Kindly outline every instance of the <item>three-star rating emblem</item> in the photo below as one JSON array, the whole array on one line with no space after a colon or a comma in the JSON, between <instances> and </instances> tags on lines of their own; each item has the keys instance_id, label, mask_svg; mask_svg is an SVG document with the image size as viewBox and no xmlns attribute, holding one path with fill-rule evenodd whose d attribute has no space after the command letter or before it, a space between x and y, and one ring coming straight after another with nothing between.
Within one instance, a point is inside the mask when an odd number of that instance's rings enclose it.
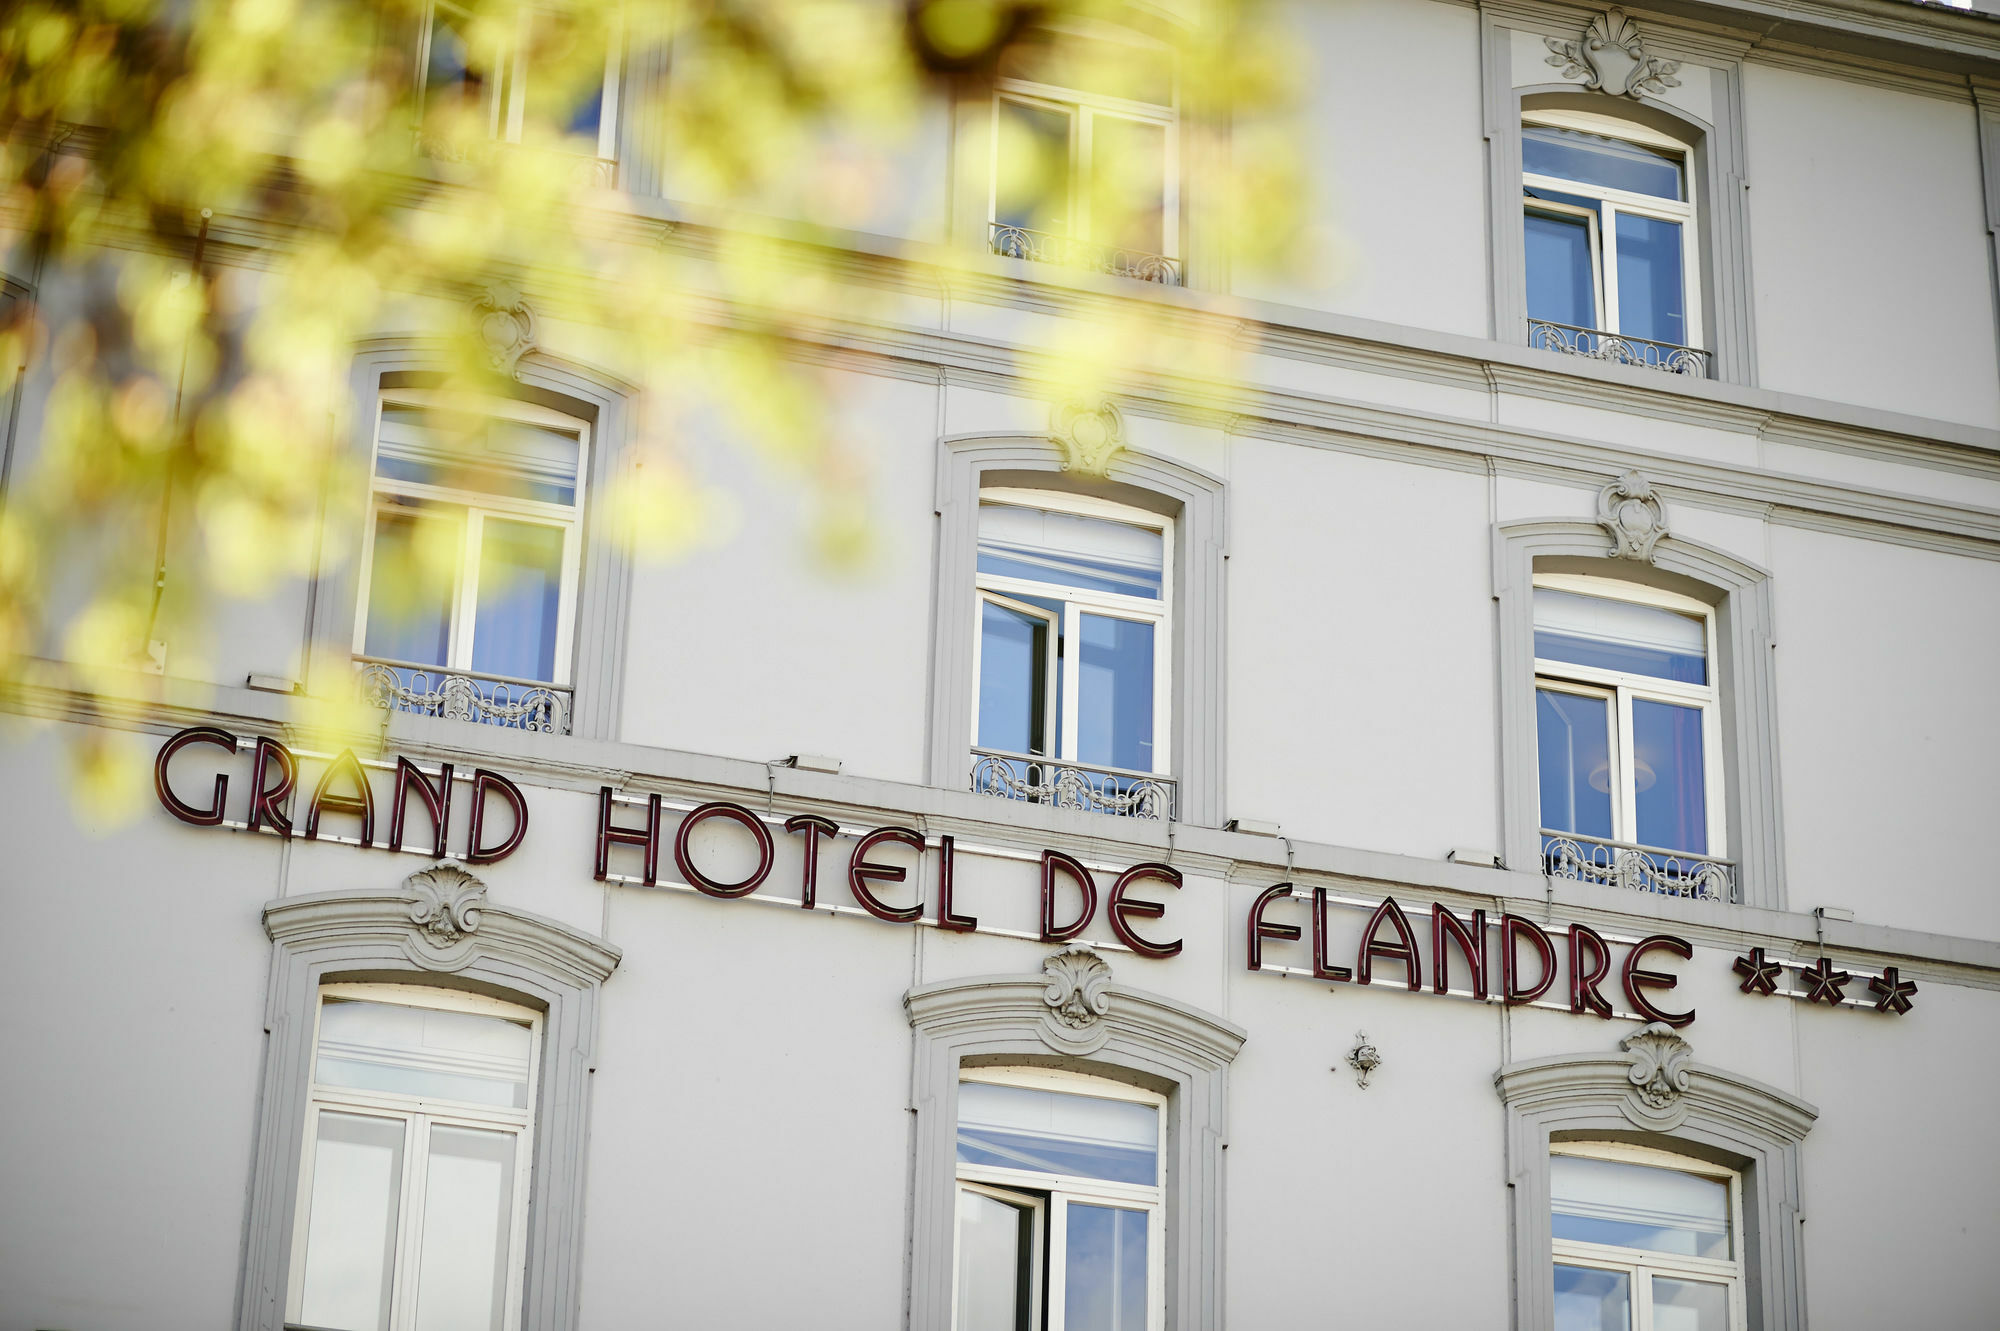
<instances>
[{"instance_id":1,"label":"three-star rating emblem","mask_svg":"<svg viewBox=\"0 0 2000 1331\"><path fill-rule=\"evenodd\" d=\"M1735 972L1744 977L1740 990L1745 993L1771 995L1775 993L1777 983L1782 973L1782 967L1780 963L1766 961L1764 948L1756 947L1751 950L1748 956L1737 958L1734 963Z\"/></svg>"},{"instance_id":2,"label":"three-star rating emblem","mask_svg":"<svg viewBox=\"0 0 2000 1331\"><path fill-rule=\"evenodd\" d=\"M1837 1007L1842 1001L1844 987L1852 978L1849 972L1835 970L1830 960L1822 957L1812 965L1803 969L1800 974L1807 987L1806 997L1809 1002L1824 1002Z\"/></svg>"},{"instance_id":3,"label":"three-star rating emblem","mask_svg":"<svg viewBox=\"0 0 2000 1331\"><path fill-rule=\"evenodd\" d=\"M1912 1006L1911 996L1917 991L1915 982L1901 981L1897 967L1885 967L1881 977L1870 981L1869 990L1878 996L1875 1005L1878 1011L1901 1014L1909 1011Z\"/></svg>"}]
</instances>

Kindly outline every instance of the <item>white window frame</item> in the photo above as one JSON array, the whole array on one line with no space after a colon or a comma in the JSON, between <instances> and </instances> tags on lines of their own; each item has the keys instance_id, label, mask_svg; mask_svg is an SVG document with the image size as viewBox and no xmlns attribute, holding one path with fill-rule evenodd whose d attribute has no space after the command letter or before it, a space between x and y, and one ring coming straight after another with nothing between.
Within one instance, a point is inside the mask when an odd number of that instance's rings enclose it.
<instances>
[{"instance_id":1,"label":"white window frame","mask_svg":"<svg viewBox=\"0 0 2000 1331\"><path fill-rule=\"evenodd\" d=\"M1180 258L1179 70L1172 67L1171 48L1114 25L1076 21L1048 24L1043 30L1057 37L1068 35L1156 50L1170 61L1171 102L1164 104L1144 102L1013 77L996 78L991 108L988 225L999 222L998 200L1001 102L1007 101L1065 113L1069 117L1068 186L1069 212L1061 235L1083 243L1109 245L1110 241L1093 235L1090 213L1091 168L1094 150L1093 120L1100 114L1163 126L1162 258Z\"/></svg>"},{"instance_id":2,"label":"white window frame","mask_svg":"<svg viewBox=\"0 0 2000 1331\"><path fill-rule=\"evenodd\" d=\"M1652 1276L1727 1285L1731 1331L1744 1331L1747 1321L1743 1250L1744 1242L1741 1176L1737 1171L1646 1146L1609 1142L1568 1141L1551 1144L1549 1154L1649 1166L1724 1182L1728 1188L1731 1256L1728 1260L1695 1257L1565 1239L1551 1239L1552 1264L1585 1267L1630 1275L1632 1318L1630 1331L1654 1331L1652 1312Z\"/></svg>"},{"instance_id":3,"label":"white window frame","mask_svg":"<svg viewBox=\"0 0 2000 1331\"><path fill-rule=\"evenodd\" d=\"M388 1331L409 1331L415 1324L415 1279L422 1248L429 1133L435 1125L515 1134L515 1160L502 1331L518 1331L521 1321L528 1227L528 1213L543 1027L541 1014L532 1009L475 994L418 985L332 982L319 987L313 1015L310 1074L285 1307L287 1324L301 1322L319 1119L323 1111L402 1121L404 1137ZM501 1018L528 1028L531 1038L525 1108L518 1110L320 1084L317 1078L320 1019L328 999L364 1001Z\"/></svg>"},{"instance_id":4,"label":"white window frame","mask_svg":"<svg viewBox=\"0 0 2000 1331\"><path fill-rule=\"evenodd\" d=\"M1597 331L1612 335L1638 336L1620 333L1616 213L1623 212L1680 223L1682 242L1682 279L1685 334L1688 348L1703 349L1700 250L1693 149L1689 144L1627 121L1586 112L1539 109L1522 112L1522 126L1567 129L1620 140L1677 154L1686 200L1678 201L1522 171L1522 187L1548 190L1596 200L1609 207L1608 215L1557 202L1523 198L1523 212L1562 216L1591 215L1591 244L1597 308Z\"/></svg>"},{"instance_id":5,"label":"white window frame","mask_svg":"<svg viewBox=\"0 0 2000 1331\"><path fill-rule=\"evenodd\" d=\"M1020 602L1019 596L1063 601L1061 635L1068 648L1060 659L1062 712L1056 716L1056 638L1051 633L1044 700L1048 712L1043 735L1056 737L1053 754L1019 756L1043 759L1052 764L1098 768L1076 757L1080 685L1080 619L1085 612L1155 625L1153 700L1153 769L1140 775L1169 775L1173 772L1171 745L1172 623L1174 519L1163 515L1106 500L1049 491L992 486L979 490L979 505L1004 504L1114 521L1158 532L1162 538L1161 597L1157 600L1068 587L1021 578L975 573L976 603L973 624L971 745L978 749L981 648L984 603L991 601L1014 612L1035 616L1053 625L1054 615L1042 607Z\"/></svg>"},{"instance_id":6,"label":"white window frame","mask_svg":"<svg viewBox=\"0 0 2000 1331\"><path fill-rule=\"evenodd\" d=\"M1060 1069L1028 1067L973 1067L960 1070L959 1084L970 1082L1019 1087L1144 1104L1156 1108L1156 1183L1144 1186L1033 1171L958 1163L956 1189L986 1193L1018 1205L1033 1195L1044 1200L1035 1235L1040 1248L1034 1257L1041 1278L1033 1288L1047 1310L1044 1320L1038 1308L1029 1323L1040 1331L1065 1331L1067 1209L1071 1202L1147 1212L1147 1331L1165 1331L1165 1173L1167 1157L1168 1099L1163 1095L1116 1081ZM953 1223L952 1306L956 1318L959 1262L957 1223Z\"/></svg>"},{"instance_id":7,"label":"white window frame","mask_svg":"<svg viewBox=\"0 0 2000 1331\"><path fill-rule=\"evenodd\" d=\"M490 52L492 69L505 72L494 80L498 86L485 90L489 136L508 142L519 142L523 132L528 77L528 52L532 43L531 25L537 15L556 12L551 6L524 4L519 9L513 41L513 59L507 60L505 48ZM597 158L609 162L616 159L618 98L622 43L615 39L607 42L596 151ZM420 108L428 102L428 71L437 0L425 0L416 54L416 83Z\"/></svg>"},{"instance_id":8,"label":"white window frame","mask_svg":"<svg viewBox=\"0 0 2000 1331\"><path fill-rule=\"evenodd\" d=\"M478 594L479 558L487 516L558 528L564 533L555 648L550 681L479 675L522 684L569 687L576 611L579 589L583 523L592 439L587 421L525 403L502 400L480 404L476 414L575 432L579 442L574 504L566 505L385 478L377 474L383 408L390 406L462 410L463 404L447 402L438 394L415 390L384 390L378 397L368 466L372 490L365 545L361 553L353 640L355 656L408 669L471 675ZM454 583L446 662L443 666L373 657L365 648L377 529L384 512L413 516L420 521L446 521L459 523L459 563Z\"/></svg>"},{"instance_id":9,"label":"white window frame","mask_svg":"<svg viewBox=\"0 0 2000 1331\"><path fill-rule=\"evenodd\" d=\"M1728 857L1719 676L1720 672L1715 607L1697 599L1654 588L1588 574L1535 574L1532 586L1673 611L1698 618L1703 622L1707 685L1697 685L1535 657L1533 688L1609 699L1611 706L1610 760L1620 776L1612 799L1613 841L1636 846L1637 804L1632 711L1635 698L1697 708L1701 714L1707 848L1698 852L1669 847L1646 847L1666 853L1721 860ZM1538 812L1538 829L1545 834L1561 835Z\"/></svg>"}]
</instances>

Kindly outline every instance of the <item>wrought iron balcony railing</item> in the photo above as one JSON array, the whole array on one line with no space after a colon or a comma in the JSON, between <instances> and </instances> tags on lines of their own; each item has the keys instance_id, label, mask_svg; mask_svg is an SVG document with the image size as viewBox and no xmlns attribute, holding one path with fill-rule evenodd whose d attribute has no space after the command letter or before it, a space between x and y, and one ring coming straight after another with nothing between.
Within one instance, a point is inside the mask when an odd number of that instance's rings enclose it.
<instances>
[{"instance_id":1,"label":"wrought iron balcony railing","mask_svg":"<svg viewBox=\"0 0 2000 1331\"><path fill-rule=\"evenodd\" d=\"M1578 834L1544 829L1541 835L1543 870L1549 876L1668 896L1733 903L1739 901L1735 864L1706 856L1597 839Z\"/></svg>"},{"instance_id":2,"label":"wrought iron balcony railing","mask_svg":"<svg viewBox=\"0 0 2000 1331\"><path fill-rule=\"evenodd\" d=\"M1174 286L1183 284L1180 260L1136 250L1090 243L1051 233L996 222L991 224L991 250L998 255L1080 268Z\"/></svg>"},{"instance_id":3,"label":"wrought iron balcony railing","mask_svg":"<svg viewBox=\"0 0 2000 1331\"><path fill-rule=\"evenodd\" d=\"M1708 377L1710 370L1710 353L1700 349L1549 321L1529 319L1529 346L1583 357L1639 366L1694 377Z\"/></svg>"},{"instance_id":4,"label":"wrought iron balcony railing","mask_svg":"<svg viewBox=\"0 0 2000 1331\"><path fill-rule=\"evenodd\" d=\"M994 750L972 750L971 789L977 793L1063 808L1153 820L1173 820L1176 785L1170 777L1106 767L1095 767Z\"/></svg>"},{"instance_id":5,"label":"wrought iron balcony railing","mask_svg":"<svg viewBox=\"0 0 2000 1331\"><path fill-rule=\"evenodd\" d=\"M385 709L551 734L570 733L572 692L543 683L465 672L455 672L382 660L358 659L356 685L361 698Z\"/></svg>"}]
</instances>

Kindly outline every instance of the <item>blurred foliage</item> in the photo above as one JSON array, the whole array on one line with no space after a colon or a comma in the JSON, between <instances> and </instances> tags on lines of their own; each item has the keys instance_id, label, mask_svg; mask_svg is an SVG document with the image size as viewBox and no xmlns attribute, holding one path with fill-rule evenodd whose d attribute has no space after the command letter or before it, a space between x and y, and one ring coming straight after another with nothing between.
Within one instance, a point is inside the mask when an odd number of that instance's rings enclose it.
<instances>
[{"instance_id":1,"label":"blurred foliage","mask_svg":"<svg viewBox=\"0 0 2000 1331\"><path fill-rule=\"evenodd\" d=\"M989 105L996 77L1032 76L1119 96L1150 98L1165 68L1181 105L1181 160L1201 163L1201 187L1237 264L1279 260L1295 224L1295 168L1274 110L1288 91L1287 49L1242 0L1212 0L1194 28L1098 0L562 0L15 0L0 20L0 235L11 292L0 343L15 424L0 510L0 682L41 681L127 692L156 640L172 643L170 674L200 676L206 620L223 597L247 597L352 552L364 529L368 482L355 455L350 376L356 347L389 331L435 342L443 397L473 403L517 388L483 341L471 299L495 280L527 292L549 344L633 384L633 465L600 501L614 533L648 557L672 554L713 527L728 501L703 487L684 442L697 430L749 444L796 481L822 550L833 561L864 558L870 453L800 344L892 312L890 284L847 281L833 228L893 230L884 202L916 189L913 164L942 153L954 105ZM1133 374L1227 375L1229 347L1192 340L1140 304L1078 296L1063 332L1030 368L1053 390L1096 390ZM1004 169L1047 227L1102 238L1145 233L1161 169L1104 152L1087 181L1070 155L1003 139ZM950 187L936 164L914 211L911 226L939 223ZM638 154L654 157L669 205L626 193ZM992 265L935 244L906 247L926 264ZM1115 20L1151 34L1152 48L1093 37ZM601 161L600 129L616 116L626 161ZM669 52L662 80L628 76L650 52ZM1105 145L1136 131L1112 118L1099 131ZM1053 197L1087 200L1089 214L1053 208Z\"/></svg>"}]
</instances>

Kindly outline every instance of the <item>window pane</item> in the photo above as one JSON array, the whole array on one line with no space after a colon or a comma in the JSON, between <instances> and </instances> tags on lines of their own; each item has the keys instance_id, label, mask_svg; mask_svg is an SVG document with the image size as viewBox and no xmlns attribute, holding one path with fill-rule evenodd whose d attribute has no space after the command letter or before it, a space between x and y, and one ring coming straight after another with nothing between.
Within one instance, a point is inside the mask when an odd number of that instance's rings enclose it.
<instances>
[{"instance_id":1,"label":"window pane","mask_svg":"<svg viewBox=\"0 0 2000 1331\"><path fill-rule=\"evenodd\" d=\"M1537 693L1540 811L1542 828L1607 839L1613 836L1609 739L1609 700L1541 688Z\"/></svg>"},{"instance_id":2,"label":"window pane","mask_svg":"<svg viewBox=\"0 0 2000 1331\"><path fill-rule=\"evenodd\" d=\"M322 1007L315 1077L319 1084L525 1110L533 1034L529 1028L503 1018L382 1003L328 998Z\"/></svg>"},{"instance_id":3,"label":"window pane","mask_svg":"<svg viewBox=\"0 0 2000 1331\"><path fill-rule=\"evenodd\" d=\"M1716 1283L1653 1277L1653 1331L1730 1331L1728 1287Z\"/></svg>"},{"instance_id":4,"label":"window pane","mask_svg":"<svg viewBox=\"0 0 2000 1331\"><path fill-rule=\"evenodd\" d=\"M479 672L543 681L553 681L562 580L564 529L547 525L507 521L489 517L483 523L471 668Z\"/></svg>"},{"instance_id":5,"label":"window pane","mask_svg":"<svg viewBox=\"0 0 2000 1331\"><path fill-rule=\"evenodd\" d=\"M303 1323L336 1331L381 1331L387 1327L404 1150L404 1123L400 1120L322 1111L319 1116L313 1167L300 1317Z\"/></svg>"},{"instance_id":6,"label":"window pane","mask_svg":"<svg viewBox=\"0 0 2000 1331\"><path fill-rule=\"evenodd\" d=\"M412 405L383 405L375 473L384 479L433 485L564 505L575 504L582 443L577 432L505 419L428 410Z\"/></svg>"},{"instance_id":7,"label":"window pane","mask_svg":"<svg viewBox=\"0 0 2000 1331\"><path fill-rule=\"evenodd\" d=\"M1077 728L1079 762L1151 772L1154 768L1154 625L1090 614L1080 615L1080 649Z\"/></svg>"},{"instance_id":8,"label":"window pane","mask_svg":"<svg viewBox=\"0 0 2000 1331\"><path fill-rule=\"evenodd\" d=\"M1049 624L1044 619L982 599L977 735L979 747L1040 756L1047 754L1045 731Z\"/></svg>"},{"instance_id":9,"label":"window pane","mask_svg":"<svg viewBox=\"0 0 2000 1331\"><path fill-rule=\"evenodd\" d=\"M1536 657L1693 684L1706 684L1707 625L1699 617L1635 603L1538 587L1533 593Z\"/></svg>"},{"instance_id":10,"label":"window pane","mask_svg":"<svg viewBox=\"0 0 2000 1331\"><path fill-rule=\"evenodd\" d=\"M1633 703L1635 785L1637 793L1637 840L1642 844L1704 855L1707 849L1702 715L1700 709L1636 698Z\"/></svg>"},{"instance_id":11,"label":"window pane","mask_svg":"<svg viewBox=\"0 0 2000 1331\"><path fill-rule=\"evenodd\" d=\"M997 120L995 219L1002 224L1061 234L1069 232L1071 115L1065 111L1002 99Z\"/></svg>"},{"instance_id":12,"label":"window pane","mask_svg":"<svg viewBox=\"0 0 2000 1331\"><path fill-rule=\"evenodd\" d=\"M431 1128L425 1183L423 1230L416 1293L416 1331L494 1331L503 1325L517 1142L514 1133L447 1127Z\"/></svg>"},{"instance_id":13,"label":"window pane","mask_svg":"<svg viewBox=\"0 0 2000 1331\"><path fill-rule=\"evenodd\" d=\"M455 105L476 109L480 105L484 82L481 72L471 68L470 47L466 34L470 26L470 16L456 6L440 3L435 6L425 77L425 102L427 109Z\"/></svg>"},{"instance_id":14,"label":"window pane","mask_svg":"<svg viewBox=\"0 0 2000 1331\"><path fill-rule=\"evenodd\" d=\"M1071 1202L1068 1206L1065 1252L1064 1331L1147 1331L1147 1212Z\"/></svg>"},{"instance_id":15,"label":"window pane","mask_svg":"<svg viewBox=\"0 0 2000 1331\"><path fill-rule=\"evenodd\" d=\"M1092 177L1091 240L1152 255L1167 251L1165 201L1166 129L1162 124L1131 120L1099 113L1092 117L1091 173Z\"/></svg>"},{"instance_id":16,"label":"window pane","mask_svg":"<svg viewBox=\"0 0 2000 1331\"><path fill-rule=\"evenodd\" d=\"M1620 211L1616 220L1618 268L1619 333L1683 345L1689 343L1684 300L1681 224L1677 223Z\"/></svg>"},{"instance_id":17,"label":"window pane","mask_svg":"<svg viewBox=\"0 0 2000 1331\"><path fill-rule=\"evenodd\" d=\"M1725 1259L1731 1256L1728 1187L1723 1181L1666 1168L1564 1155L1551 1156L1552 1237L1672 1254Z\"/></svg>"},{"instance_id":18,"label":"window pane","mask_svg":"<svg viewBox=\"0 0 2000 1331\"><path fill-rule=\"evenodd\" d=\"M1590 328L1597 327L1596 295L1589 224L1584 218L1538 212L1531 208L1524 217L1528 313L1530 318Z\"/></svg>"},{"instance_id":19,"label":"window pane","mask_svg":"<svg viewBox=\"0 0 2000 1331\"><path fill-rule=\"evenodd\" d=\"M1627 1331L1631 1324L1630 1278L1626 1273L1557 1265L1554 1269L1555 1299L1554 1331Z\"/></svg>"},{"instance_id":20,"label":"window pane","mask_svg":"<svg viewBox=\"0 0 2000 1331\"><path fill-rule=\"evenodd\" d=\"M957 1313L953 1331L1025 1331L1032 1324L1030 1312L1037 1292L1030 1288L1034 1231L1033 1210L963 1187L958 1194Z\"/></svg>"},{"instance_id":21,"label":"window pane","mask_svg":"<svg viewBox=\"0 0 2000 1331\"><path fill-rule=\"evenodd\" d=\"M1035 580L1058 586L1113 593L1157 600L1163 593L1164 537L1160 530L1128 523L1009 504L987 503L980 508L977 569L982 573Z\"/></svg>"},{"instance_id":22,"label":"window pane","mask_svg":"<svg viewBox=\"0 0 2000 1331\"><path fill-rule=\"evenodd\" d=\"M605 52L578 21L560 11L537 11L533 19L534 37L526 89L526 114L531 120L588 139L588 150L596 151L604 87Z\"/></svg>"},{"instance_id":23,"label":"window pane","mask_svg":"<svg viewBox=\"0 0 2000 1331\"><path fill-rule=\"evenodd\" d=\"M418 515L408 512L382 511L376 520L364 642L364 654L422 665L441 666L447 663L452 606L461 547L460 525L456 520Z\"/></svg>"},{"instance_id":24,"label":"window pane","mask_svg":"<svg viewBox=\"0 0 2000 1331\"><path fill-rule=\"evenodd\" d=\"M958 1161L966 1163L1147 1185L1158 1184L1158 1107L1100 1097L967 1081L959 1086Z\"/></svg>"},{"instance_id":25,"label":"window pane","mask_svg":"<svg viewBox=\"0 0 2000 1331\"><path fill-rule=\"evenodd\" d=\"M1679 155L1615 139L1566 129L1524 125L1522 132L1523 172L1676 200L1683 199L1681 159Z\"/></svg>"}]
</instances>

